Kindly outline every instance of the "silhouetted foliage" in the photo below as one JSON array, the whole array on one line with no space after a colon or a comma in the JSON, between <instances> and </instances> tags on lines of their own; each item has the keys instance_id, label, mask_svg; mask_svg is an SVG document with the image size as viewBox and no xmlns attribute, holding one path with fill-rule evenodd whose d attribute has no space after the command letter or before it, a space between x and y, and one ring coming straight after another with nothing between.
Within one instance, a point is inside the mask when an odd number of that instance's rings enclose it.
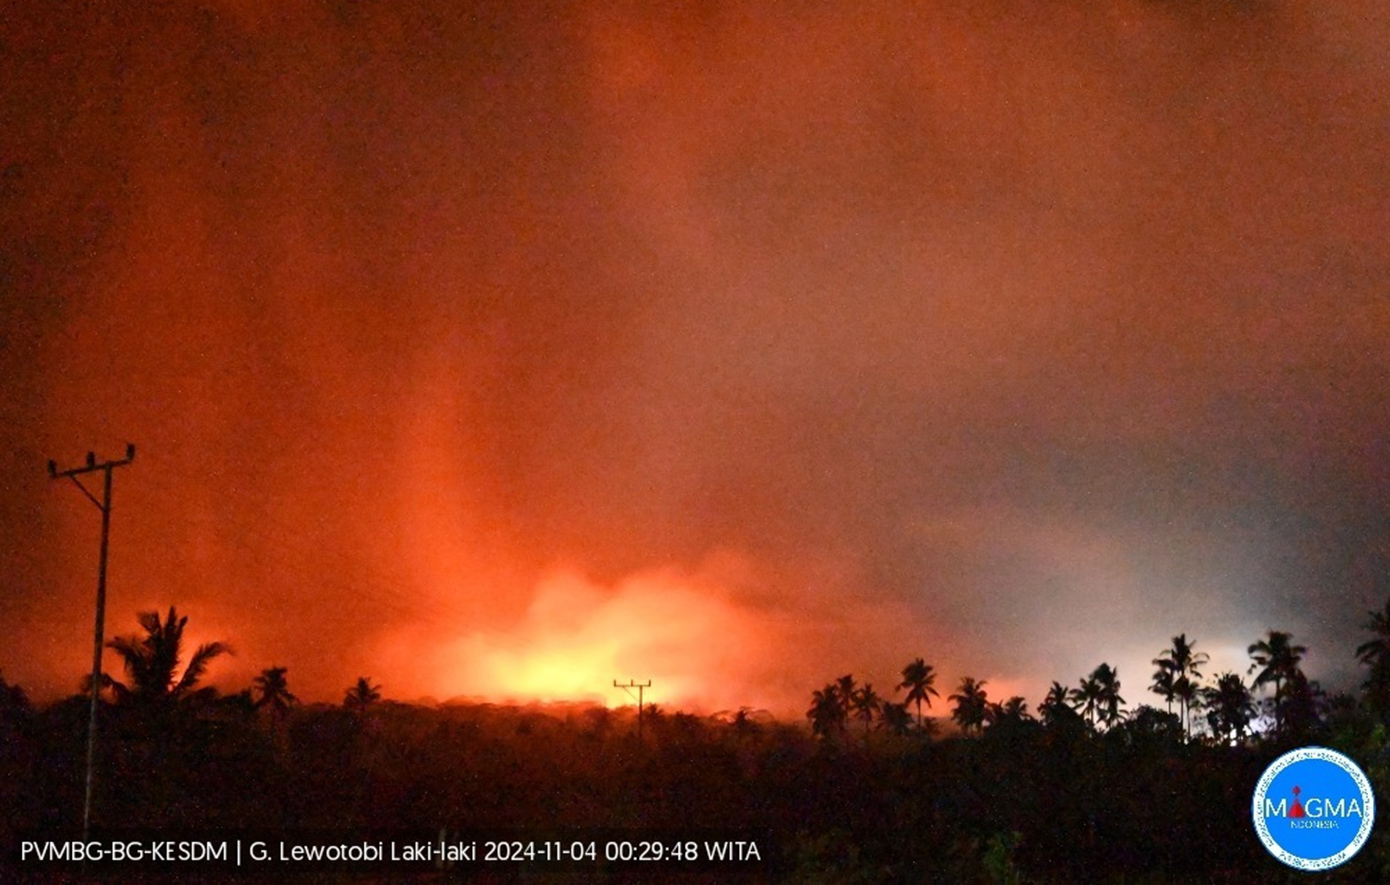
<instances>
[{"instance_id":1,"label":"silhouetted foliage","mask_svg":"<svg viewBox=\"0 0 1390 885\"><path fill-rule=\"evenodd\" d=\"M1207 709L1207 719L1213 734L1221 741L1232 742L1239 739L1248 731L1256 712L1252 694L1239 675L1229 672L1217 675L1215 685L1204 690L1204 698Z\"/></svg>"},{"instance_id":2,"label":"silhouetted foliage","mask_svg":"<svg viewBox=\"0 0 1390 885\"><path fill-rule=\"evenodd\" d=\"M906 736L912 731L914 723L904 703L885 702L880 706L878 728L892 735L900 737Z\"/></svg>"},{"instance_id":3,"label":"silhouetted foliage","mask_svg":"<svg viewBox=\"0 0 1390 885\"><path fill-rule=\"evenodd\" d=\"M1186 730L1179 716L1171 712L1141 704L1107 733L1107 739L1156 755L1165 752L1172 752L1186 739Z\"/></svg>"},{"instance_id":4,"label":"silhouetted foliage","mask_svg":"<svg viewBox=\"0 0 1390 885\"><path fill-rule=\"evenodd\" d=\"M1088 724L1076 711L1071 704L1071 692L1059 682L1053 681L1046 696L1039 708L1042 721L1047 727L1085 728Z\"/></svg>"},{"instance_id":5,"label":"silhouetted foliage","mask_svg":"<svg viewBox=\"0 0 1390 885\"><path fill-rule=\"evenodd\" d=\"M8 683L0 671L0 723L8 723L12 724L27 718L32 712L32 707L25 691L19 686Z\"/></svg>"},{"instance_id":6,"label":"silhouetted foliage","mask_svg":"<svg viewBox=\"0 0 1390 885\"><path fill-rule=\"evenodd\" d=\"M1256 674L1253 685L1257 689L1269 683L1274 683L1275 691L1272 701L1276 734L1283 731L1284 686L1302 672L1298 667L1307 648L1293 643L1291 634L1282 631L1270 630L1265 638L1250 645L1247 650L1253 662L1248 672Z\"/></svg>"},{"instance_id":7,"label":"silhouetted foliage","mask_svg":"<svg viewBox=\"0 0 1390 885\"><path fill-rule=\"evenodd\" d=\"M940 696L934 686L936 675L933 668L919 656L901 670L902 681L897 688L907 690L905 702L916 706L918 724L921 728L923 721L922 706L924 702L929 709L931 705L931 696Z\"/></svg>"},{"instance_id":8,"label":"silhouetted foliage","mask_svg":"<svg viewBox=\"0 0 1390 885\"><path fill-rule=\"evenodd\" d=\"M144 632L144 636L121 636L108 642L107 646L117 653L127 674L128 684L111 678L109 684L119 702L143 706L156 706L189 699L197 694L195 687L213 659L231 650L223 641L199 645L182 671L183 634L188 618L178 616L175 607L171 606L166 619L162 621L158 612L141 612L137 619Z\"/></svg>"},{"instance_id":9,"label":"silhouetted foliage","mask_svg":"<svg viewBox=\"0 0 1390 885\"><path fill-rule=\"evenodd\" d=\"M867 739L870 726L883 703L870 684L866 684L855 691L851 700L851 706L855 716L863 723L864 734Z\"/></svg>"},{"instance_id":10,"label":"silhouetted foliage","mask_svg":"<svg viewBox=\"0 0 1390 885\"><path fill-rule=\"evenodd\" d=\"M1069 694L1070 701L1092 726L1100 724L1110 727L1123 718L1121 708L1125 702L1119 693L1120 685L1117 672L1106 663L1102 663L1088 676L1082 678L1078 687Z\"/></svg>"},{"instance_id":11,"label":"silhouetted foliage","mask_svg":"<svg viewBox=\"0 0 1390 885\"><path fill-rule=\"evenodd\" d=\"M845 707L841 702L837 687L833 684L828 684L823 688L814 692L811 705L807 712L807 717L810 721L813 734L824 739L843 732L846 719Z\"/></svg>"},{"instance_id":12,"label":"silhouetted foliage","mask_svg":"<svg viewBox=\"0 0 1390 885\"><path fill-rule=\"evenodd\" d=\"M846 722L853 714L853 701L857 686L856 681L852 674L845 674L834 683L835 695L842 709L843 718Z\"/></svg>"},{"instance_id":13,"label":"silhouetted foliage","mask_svg":"<svg viewBox=\"0 0 1390 885\"><path fill-rule=\"evenodd\" d=\"M345 709L358 712L363 712L381 699L380 686L374 685L368 677L362 675L345 693L343 704Z\"/></svg>"},{"instance_id":14,"label":"silhouetted foliage","mask_svg":"<svg viewBox=\"0 0 1390 885\"><path fill-rule=\"evenodd\" d=\"M111 728L104 734L99 819L149 827L187 826L204 831L293 827L339 831L348 828L545 832L610 828L646 833L694 828L750 828L766 834L777 856L754 881L1168 882L1280 880L1280 872L1248 830L1253 783L1296 733L1360 760L1379 794L1390 787L1390 743L1370 703L1326 695L1300 674L1283 678L1280 735L1256 731L1250 687L1228 672L1202 687L1204 714L1196 730L1210 727L1211 740L1189 740L1181 715L1142 704L1123 717L1118 674L1104 664L1086 677L1097 731L1073 707L1067 686L1053 682L1034 719L1023 697L990 702L983 682L966 677L949 700L964 735L929 741L913 726L912 702L883 702L868 684L855 684L849 707L857 719L873 708L869 739L846 740L847 719L839 679L812 693L807 723L779 723L765 713L744 708L710 717L655 707L646 741L636 741L636 710L563 705L521 707L471 703L424 707L383 699L380 687L364 676L338 705L267 701L289 691L283 667L264 670L250 689L197 705L173 704L168 729L151 730L140 707L107 706ZM18 700L24 694L1 680L0 839L34 826L72 829L80 820L85 703L76 697L36 710ZM1379 834L1338 875L1338 881L1383 881L1390 864L1390 840ZM264 712L276 708L286 717L283 733L264 728Z\"/></svg>"},{"instance_id":15,"label":"silhouetted foliage","mask_svg":"<svg viewBox=\"0 0 1390 885\"><path fill-rule=\"evenodd\" d=\"M1160 668L1155 674L1152 688L1170 704L1175 699L1179 702L1181 719L1185 734L1191 736L1191 715L1193 708L1201 698L1200 681L1202 675L1200 668L1208 662L1208 655L1195 651L1195 641L1189 641L1184 633L1173 637L1171 646L1152 662Z\"/></svg>"},{"instance_id":16,"label":"silhouetted foliage","mask_svg":"<svg viewBox=\"0 0 1390 885\"><path fill-rule=\"evenodd\" d=\"M973 677L963 677L957 691L947 698L955 704L952 717L965 733L978 733L985 725L989 702L984 688L985 680L976 681Z\"/></svg>"},{"instance_id":17,"label":"silhouetted foliage","mask_svg":"<svg viewBox=\"0 0 1390 885\"><path fill-rule=\"evenodd\" d=\"M273 714L284 714L292 704L298 703L298 698L288 690L287 667L274 666L264 670L253 681L258 697L255 701L255 709L269 708Z\"/></svg>"},{"instance_id":18,"label":"silhouetted foliage","mask_svg":"<svg viewBox=\"0 0 1390 885\"><path fill-rule=\"evenodd\" d=\"M1369 668L1368 676L1363 685L1366 701L1370 708L1384 719L1390 719L1390 599L1383 611L1368 613L1369 619L1363 627L1374 634L1373 638L1359 645L1355 651L1356 658L1364 666Z\"/></svg>"}]
</instances>

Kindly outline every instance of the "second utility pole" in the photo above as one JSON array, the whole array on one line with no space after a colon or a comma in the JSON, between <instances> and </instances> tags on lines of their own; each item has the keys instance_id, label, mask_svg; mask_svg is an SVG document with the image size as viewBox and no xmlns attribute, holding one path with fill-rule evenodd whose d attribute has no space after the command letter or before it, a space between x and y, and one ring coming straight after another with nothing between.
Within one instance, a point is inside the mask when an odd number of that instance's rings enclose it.
<instances>
[{"instance_id":1,"label":"second utility pole","mask_svg":"<svg viewBox=\"0 0 1390 885\"><path fill-rule=\"evenodd\" d=\"M639 710L638 713L638 737L640 742L643 732L643 690L647 687L651 687L651 680L650 679L643 683L638 683L634 680L631 680L626 684L619 683L616 679L613 683L613 687L623 688L631 696L631 689L636 687Z\"/></svg>"},{"instance_id":2,"label":"second utility pole","mask_svg":"<svg viewBox=\"0 0 1390 885\"><path fill-rule=\"evenodd\" d=\"M88 452L85 466L59 472L54 460L48 461L48 471L52 479L68 477L102 513L92 675L90 689L91 694L86 755L86 781L83 814L83 842L89 839L94 783L95 753L98 722L98 705L101 686L101 667L104 642L104 617L113 469L130 464L135 456L135 444L128 444L125 459L117 461L96 462L94 453ZM100 501L77 479L79 475L99 470L104 472L103 496Z\"/></svg>"}]
</instances>

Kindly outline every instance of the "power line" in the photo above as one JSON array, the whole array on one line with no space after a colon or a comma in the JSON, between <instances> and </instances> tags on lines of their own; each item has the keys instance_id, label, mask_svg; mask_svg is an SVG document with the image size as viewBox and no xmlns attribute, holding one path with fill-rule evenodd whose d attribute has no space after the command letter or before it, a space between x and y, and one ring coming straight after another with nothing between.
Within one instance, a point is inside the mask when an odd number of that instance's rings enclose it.
<instances>
[{"instance_id":1,"label":"power line","mask_svg":"<svg viewBox=\"0 0 1390 885\"><path fill-rule=\"evenodd\" d=\"M98 723L98 705L101 686L102 655L104 646L104 618L113 470L131 463L136 455L134 443L127 443L125 459L98 463L93 452L88 451L85 466L59 471L54 460L48 460L48 471L51 479L69 478L102 513L97 593L96 599L93 664L90 688L90 704L86 766L86 781L83 814L83 841L87 841L90 834L90 823L94 781L95 751ZM100 470L104 476L102 500L98 500L77 477Z\"/></svg>"},{"instance_id":2,"label":"power line","mask_svg":"<svg viewBox=\"0 0 1390 885\"><path fill-rule=\"evenodd\" d=\"M162 494L163 500L181 509L186 525L192 519L211 526L219 546L251 555L254 560L300 577L304 586L328 586L347 591L353 599L367 600L399 614L419 617L422 609L449 616L462 623L472 618L453 598L422 592L416 579L401 567L387 568L376 558L364 557L305 535L301 526L286 521L281 514L268 511L263 500L232 484L217 490L221 500L234 499L236 505L220 507L214 520L206 502L190 499L189 492L204 489L205 478L184 469L175 461L163 465L159 474L151 475L141 487Z\"/></svg>"},{"instance_id":3,"label":"power line","mask_svg":"<svg viewBox=\"0 0 1390 885\"><path fill-rule=\"evenodd\" d=\"M423 609L467 624L475 615L461 608L456 598L422 591L418 578L400 566L388 567L378 557L364 557L305 535L302 525L287 523L282 514L269 511L260 497L233 483L217 490L219 500L235 499L237 506L221 506L211 524L218 542L251 554L257 561L271 560L279 569L301 577L305 586L320 585L348 591L353 599L363 599L405 616L418 617ZM161 493L201 522L209 514L206 502L189 499L190 491L205 489L206 475L189 470L175 460L164 459L159 473L148 476L141 486ZM74 417L70 423L94 435L105 435L105 425ZM311 563L323 567L323 572L309 569ZM236 529L236 536L227 533L228 528Z\"/></svg>"},{"instance_id":4,"label":"power line","mask_svg":"<svg viewBox=\"0 0 1390 885\"><path fill-rule=\"evenodd\" d=\"M193 473L177 461L165 457L156 473L144 476L139 490L156 513L172 509L183 514L182 524L208 525L218 546L233 554L251 558L254 568L268 575L291 575L295 587L330 589L353 603L359 601L411 623L427 615L431 621L467 625L477 617L463 605L458 593L434 593L426 591L411 570L342 546L325 544L305 531L306 526L267 506L267 502L252 490L234 483L218 489L219 500L232 502L219 508L215 516L201 498L208 478ZM96 426L78 421L76 425L96 432Z\"/></svg>"}]
</instances>

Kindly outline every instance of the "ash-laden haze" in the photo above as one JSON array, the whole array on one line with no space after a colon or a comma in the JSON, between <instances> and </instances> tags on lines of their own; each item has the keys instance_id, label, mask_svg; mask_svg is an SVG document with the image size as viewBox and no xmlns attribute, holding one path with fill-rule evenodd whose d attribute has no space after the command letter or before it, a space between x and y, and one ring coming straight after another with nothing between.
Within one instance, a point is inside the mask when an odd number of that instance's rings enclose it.
<instances>
[{"instance_id":1,"label":"ash-laden haze","mask_svg":"<svg viewBox=\"0 0 1390 885\"><path fill-rule=\"evenodd\" d=\"M1076 0L957 4L323 3L8 4L0 14L0 612L3 676L43 698L72 693L89 661L99 513L73 487L48 481L43 465L141 449L116 475L107 634L134 632L134 612L177 603L195 640L227 639L237 651L211 673L228 690L277 663L301 698L336 700L355 677L369 674L391 697L624 698L611 681L653 679L649 700L712 710L750 704L798 715L813 688L848 671L886 691L913 656L935 664L944 696L963 674L1037 703L1046 684L1116 664L1130 704L1146 701L1152 659L1183 630L1223 669L1245 670L1244 647L1271 627L1292 631L1312 677L1350 689L1361 622L1390 595L1390 228L1387 161L1390 13L1380 1Z\"/></svg>"}]
</instances>

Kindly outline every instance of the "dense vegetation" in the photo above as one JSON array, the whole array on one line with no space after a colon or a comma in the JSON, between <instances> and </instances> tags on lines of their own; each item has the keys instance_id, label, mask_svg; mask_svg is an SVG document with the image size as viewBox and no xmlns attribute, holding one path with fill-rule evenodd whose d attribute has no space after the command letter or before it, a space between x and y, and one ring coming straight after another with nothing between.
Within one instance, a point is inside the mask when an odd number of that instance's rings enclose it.
<instances>
[{"instance_id":1,"label":"dense vegetation","mask_svg":"<svg viewBox=\"0 0 1390 885\"><path fill-rule=\"evenodd\" d=\"M713 830L763 834L759 879L770 881L872 882L1285 881L1296 876L1269 857L1252 834L1250 792L1264 767L1287 748L1315 743L1342 750L1364 766L1382 798L1389 784L1390 604L1367 624L1375 636L1355 651L1369 671L1360 697L1327 697L1297 669L1302 649L1277 631L1251 645L1252 680L1224 673L1202 682L1203 657L1184 634L1157 658L1152 691L1170 708L1126 707L1115 671L1103 664L1072 689L1055 683L1035 719L1021 697L992 703L982 682L967 678L942 702L931 666L919 658L905 666L897 704L847 675L812 694L806 727L740 711L706 718L649 707L640 740L632 711L585 707L415 706L382 700L382 688L365 677L348 689L341 706L298 704L285 668L268 667L244 693L223 697L195 685L220 648L206 645L191 657L201 669L179 668L182 617L142 616L144 635L114 641L127 678L104 688L96 820L107 826L216 830L397 828L564 833L612 828L644 833ZM0 872L11 878L18 834L38 829L80 832L88 695L34 710L17 687L0 683ZM1362 852L1327 881L1390 881L1390 838L1382 825ZM944 728L928 715L933 702L951 704L954 727Z\"/></svg>"}]
</instances>

